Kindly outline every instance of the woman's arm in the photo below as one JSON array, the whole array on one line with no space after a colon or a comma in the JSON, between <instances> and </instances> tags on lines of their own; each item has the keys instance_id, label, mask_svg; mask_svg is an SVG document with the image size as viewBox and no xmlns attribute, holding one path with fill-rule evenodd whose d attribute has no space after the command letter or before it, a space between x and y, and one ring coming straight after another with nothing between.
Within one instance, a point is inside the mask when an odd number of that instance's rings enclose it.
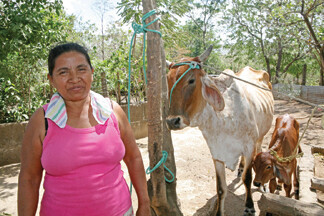
<instances>
[{"instance_id":1,"label":"woman's arm","mask_svg":"<svg viewBox=\"0 0 324 216\"><path fill-rule=\"evenodd\" d=\"M21 166L19 175L18 188L18 216L34 216L36 213L38 203L39 195L39 187L41 182L43 169L41 163L42 146L42 142L45 136L45 131L44 112L42 108L39 108L33 115L30 120L27 126L24 136L21 151Z\"/></svg>"},{"instance_id":2,"label":"woman's arm","mask_svg":"<svg viewBox=\"0 0 324 216\"><path fill-rule=\"evenodd\" d=\"M136 142L132 129L124 112L120 106L116 103L113 104L115 114L118 120L121 138L125 146L126 151L124 159L125 164L127 165L130 177L136 191L138 199L138 209L136 215L150 215L150 202L147 190L146 176L143 163L142 157Z\"/></svg>"}]
</instances>

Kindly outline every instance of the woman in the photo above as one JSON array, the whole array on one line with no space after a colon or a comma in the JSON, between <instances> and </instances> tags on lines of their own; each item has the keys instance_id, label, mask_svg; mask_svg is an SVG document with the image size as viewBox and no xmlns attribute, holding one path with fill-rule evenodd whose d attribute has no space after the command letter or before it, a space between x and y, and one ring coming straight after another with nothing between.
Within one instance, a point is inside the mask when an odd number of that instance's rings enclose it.
<instances>
[{"instance_id":1,"label":"woman","mask_svg":"<svg viewBox=\"0 0 324 216\"><path fill-rule=\"evenodd\" d=\"M119 162L123 159L128 168L130 176L138 197L138 209L135 215L150 215L150 203L147 191L146 178L142 159L130 125L125 114L119 105L90 90L93 79L93 70L87 50L74 42L55 46L49 53L48 62L49 73L48 78L57 91L51 99L50 103L45 105L34 113L29 122L23 139L18 189L18 212L19 216L35 215L37 209L39 194L39 188L42 178L43 169L45 169L44 186L44 193L41 204L40 215L48 216L79 215L117 216L124 215L133 215L130 194Z\"/></svg>"}]
</instances>

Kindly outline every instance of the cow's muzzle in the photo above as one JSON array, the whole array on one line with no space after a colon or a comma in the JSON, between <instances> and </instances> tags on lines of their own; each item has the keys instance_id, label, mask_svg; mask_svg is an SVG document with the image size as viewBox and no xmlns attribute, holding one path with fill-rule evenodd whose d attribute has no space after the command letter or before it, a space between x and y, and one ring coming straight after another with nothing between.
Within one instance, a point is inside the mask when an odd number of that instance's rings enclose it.
<instances>
[{"instance_id":1,"label":"cow's muzzle","mask_svg":"<svg viewBox=\"0 0 324 216\"><path fill-rule=\"evenodd\" d=\"M259 182L253 181L254 186L259 187L261 186L261 183Z\"/></svg>"},{"instance_id":2,"label":"cow's muzzle","mask_svg":"<svg viewBox=\"0 0 324 216\"><path fill-rule=\"evenodd\" d=\"M181 122L181 118L179 117L170 117L166 119L167 124L169 129L171 130L175 130L180 129Z\"/></svg>"}]
</instances>

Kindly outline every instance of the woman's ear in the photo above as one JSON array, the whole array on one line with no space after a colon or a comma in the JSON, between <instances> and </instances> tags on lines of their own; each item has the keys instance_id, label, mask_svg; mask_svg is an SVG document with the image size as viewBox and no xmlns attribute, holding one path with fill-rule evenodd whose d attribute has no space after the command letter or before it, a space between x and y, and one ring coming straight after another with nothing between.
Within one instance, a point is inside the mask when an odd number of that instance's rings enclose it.
<instances>
[{"instance_id":1,"label":"woman's ear","mask_svg":"<svg viewBox=\"0 0 324 216\"><path fill-rule=\"evenodd\" d=\"M47 76L48 80L49 80L51 85L54 87L53 83L53 79L51 75L48 73Z\"/></svg>"}]
</instances>

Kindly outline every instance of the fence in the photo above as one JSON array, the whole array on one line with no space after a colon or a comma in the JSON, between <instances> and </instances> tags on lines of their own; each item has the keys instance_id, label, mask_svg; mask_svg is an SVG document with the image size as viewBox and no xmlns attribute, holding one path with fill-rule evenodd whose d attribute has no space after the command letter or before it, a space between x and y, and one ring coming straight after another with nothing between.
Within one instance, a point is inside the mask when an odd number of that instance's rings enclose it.
<instances>
[{"instance_id":1,"label":"fence","mask_svg":"<svg viewBox=\"0 0 324 216\"><path fill-rule=\"evenodd\" d=\"M278 99L288 99L290 98L275 93L276 91L279 92L284 93L291 96L297 97L315 104L324 104L324 86L308 86L289 84L274 84L273 87L274 93L274 97Z\"/></svg>"}]
</instances>

